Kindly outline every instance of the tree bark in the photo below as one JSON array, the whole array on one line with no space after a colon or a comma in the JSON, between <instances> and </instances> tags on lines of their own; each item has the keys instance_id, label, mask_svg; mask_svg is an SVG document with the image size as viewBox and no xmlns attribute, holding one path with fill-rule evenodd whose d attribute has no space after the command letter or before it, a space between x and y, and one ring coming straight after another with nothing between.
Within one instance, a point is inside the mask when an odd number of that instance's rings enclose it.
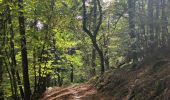
<instances>
[{"instance_id":1,"label":"tree bark","mask_svg":"<svg viewBox=\"0 0 170 100\"><path fill-rule=\"evenodd\" d=\"M167 43L168 37L167 39L168 35L168 27L167 29L168 24L167 26L168 23L166 11L166 0L161 0L162 2L162 40L163 38L162 43L163 47L165 47Z\"/></svg>"},{"instance_id":2,"label":"tree bark","mask_svg":"<svg viewBox=\"0 0 170 100\"><path fill-rule=\"evenodd\" d=\"M150 38L149 47L151 50L153 48L154 40L155 35L154 34L154 26L153 15L154 17L153 10L153 0L149 0L148 3L148 23L149 29L149 33L148 33ZM152 52L153 51L151 51L151 52Z\"/></svg>"},{"instance_id":3,"label":"tree bark","mask_svg":"<svg viewBox=\"0 0 170 100\"><path fill-rule=\"evenodd\" d=\"M18 71L16 71L17 81L19 86L20 96L21 94L21 99L24 100L24 91L22 85L21 79Z\"/></svg>"},{"instance_id":4,"label":"tree bark","mask_svg":"<svg viewBox=\"0 0 170 100\"><path fill-rule=\"evenodd\" d=\"M104 56L102 51L99 47L97 43L96 38L93 38L92 41L94 47L97 51L99 55L100 59L100 64L101 70L101 74L104 74L105 70L104 61Z\"/></svg>"},{"instance_id":5,"label":"tree bark","mask_svg":"<svg viewBox=\"0 0 170 100\"><path fill-rule=\"evenodd\" d=\"M17 88L16 73L16 69L15 71L16 67L16 60L15 55L14 40L14 33L13 29L12 20L10 12L11 12L9 6L7 6L8 12L8 22L10 26L10 40L11 54L10 53L11 59L11 73L13 81L14 91L14 100L18 100L19 99L18 96Z\"/></svg>"},{"instance_id":6,"label":"tree bark","mask_svg":"<svg viewBox=\"0 0 170 100\"><path fill-rule=\"evenodd\" d=\"M155 34L156 40L156 44L158 48L160 45L160 40L161 42L160 38L161 40L159 33L160 35L160 17L159 19L160 13L160 4L159 6L160 0L157 0L156 3L156 15L155 22L156 20L155 27L155 32L156 36Z\"/></svg>"},{"instance_id":7,"label":"tree bark","mask_svg":"<svg viewBox=\"0 0 170 100\"><path fill-rule=\"evenodd\" d=\"M9 70L7 62L5 60L7 59L4 59L4 64L6 65L4 65L6 68L6 70L9 76L11 89L12 95L14 95L14 91L13 86L12 76Z\"/></svg>"},{"instance_id":8,"label":"tree bark","mask_svg":"<svg viewBox=\"0 0 170 100\"><path fill-rule=\"evenodd\" d=\"M30 97L31 95L30 83L29 79L28 64L27 51L26 44L25 29L25 18L23 14L23 0L18 0L19 12L19 19L18 17L19 21L19 27L21 39L21 48L22 64L23 72L24 92L24 100L29 100L32 98Z\"/></svg>"},{"instance_id":9,"label":"tree bark","mask_svg":"<svg viewBox=\"0 0 170 100\"><path fill-rule=\"evenodd\" d=\"M135 28L135 20L134 22L135 18L135 0L128 0L128 7L129 21L129 30L130 28L129 34L131 38L135 38L136 37Z\"/></svg>"},{"instance_id":10,"label":"tree bark","mask_svg":"<svg viewBox=\"0 0 170 100\"><path fill-rule=\"evenodd\" d=\"M0 100L4 100L4 96L2 86L1 86L3 78L2 76L3 74L3 60L1 56L2 55L1 48L0 46Z\"/></svg>"},{"instance_id":11,"label":"tree bark","mask_svg":"<svg viewBox=\"0 0 170 100\"><path fill-rule=\"evenodd\" d=\"M91 77L95 76L96 74L96 62L95 64L96 58L96 50L93 46L92 49L92 55L91 68Z\"/></svg>"},{"instance_id":12,"label":"tree bark","mask_svg":"<svg viewBox=\"0 0 170 100\"><path fill-rule=\"evenodd\" d=\"M138 59L137 56L137 46L139 34L136 34L135 25L135 4L136 0L128 0L128 7L129 21L129 37L130 35L131 39L134 39L134 41L131 45L131 51L130 49L129 53L127 57L128 62L129 61L134 60L132 61L136 63Z\"/></svg>"},{"instance_id":13,"label":"tree bark","mask_svg":"<svg viewBox=\"0 0 170 100\"><path fill-rule=\"evenodd\" d=\"M92 33L87 27L87 19L88 21L87 16L87 12L85 2L85 0L82 0L83 4L83 29L90 38L92 42L94 47L98 53L100 58L101 73L102 74L103 74L105 70L104 62L104 58L103 51L99 48L99 44L98 46L96 39L99 31L99 29L102 23L102 16L103 18L102 13L102 8L99 0L94 0L97 1L93 3L95 4L94 6L94 10L95 10L95 8L98 4L99 16L99 20L97 24L96 24L94 20L93 24L94 26L95 24L95 29L93 25L93 28L94 28ZM97 19L96 12L97 14L97 11L94 11L94 15L93 17L96 19Z\"/></svg>"},{"instance_id":14,"label":"tree bark","mask_svg":"<svg viewBox=\"0 0 170 100\"><path fill-rule=\"evenodd\" d=\"M74 81L74 71L72 63L71 66L71 72L70 77L72 84Z\"/></svg>"}]
</instances>

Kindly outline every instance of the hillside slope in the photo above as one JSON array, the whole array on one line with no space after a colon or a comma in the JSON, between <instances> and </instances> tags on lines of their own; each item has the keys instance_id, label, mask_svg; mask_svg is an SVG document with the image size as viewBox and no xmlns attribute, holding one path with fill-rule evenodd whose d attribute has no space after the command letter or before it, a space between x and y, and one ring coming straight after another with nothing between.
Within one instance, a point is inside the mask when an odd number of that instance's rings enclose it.
<instances>
[{"instance_id":1,"label":"hillside slope","mask_svg":"<svg viewBox=\"0 0 170 100\"><path fill-rule=\"evenodd\" d=\"M152 56L145 58L145 60L134 68L128 67L130 66L117 69L107 72L101 77L92 79L89 83L93 83L91 86L86 84L83 84L78 86L63 88L57 88L50 91L45 92L41 100L170 100L170 54L168 54L169 50L159 50L159 52L155 52Z\"/></svg>"},{"instance_id":2,"label":"hillside slope","mask_svg":"<svg viewBox=\"0 0 170 100\"><path fill-rule=\"evenodd\" d=\"M125 67L127 68L121 68L116 70L112 72L110 72L104 75L102 79L101 77L96 84L98 84L96 86L100 92L101 92L105 95L111 96L109 100L170 100L170 54L167 53L170 51L170 50L159 50L152 55L152 56L145 58L145 60L141 63L136 66L136 68L131 68Z\"/></svg>"}]
</instances>

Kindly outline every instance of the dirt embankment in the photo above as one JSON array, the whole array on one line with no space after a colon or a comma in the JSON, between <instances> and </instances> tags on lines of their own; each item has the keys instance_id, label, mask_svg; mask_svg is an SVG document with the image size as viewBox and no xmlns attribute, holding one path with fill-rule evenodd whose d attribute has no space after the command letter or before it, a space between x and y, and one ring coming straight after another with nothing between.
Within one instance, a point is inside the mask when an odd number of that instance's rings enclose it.
<instances>
[{"instance_id":1,"label":"dirt embankment","mask_svg":"<svg viewBox=\"0 0 170 100\"><path fill-rule=\"evenodd\" d=\"M103 77L99 78L96 84L97 89L106 96L110 96L112 98L108 100L170 100L170 54L168 53L170 50L163 50L165 51L155 52L152 56L145 58L145 60L141 63L136 66L136 68L128 68L128 67L117 69L116 70L112 72L106 73Z\"/></svg>"}]
</instances>

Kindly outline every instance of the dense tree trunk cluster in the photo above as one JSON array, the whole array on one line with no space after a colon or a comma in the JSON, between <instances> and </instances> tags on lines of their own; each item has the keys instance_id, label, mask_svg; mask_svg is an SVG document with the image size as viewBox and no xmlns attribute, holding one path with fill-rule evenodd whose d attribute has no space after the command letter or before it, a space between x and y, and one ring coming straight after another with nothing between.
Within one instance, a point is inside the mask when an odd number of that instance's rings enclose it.
<instances>
[{"instance_id":1,"label":"dense tree trunk cluster","mask_svg":"<svg viewBox=\"0 0 170 100\"><path fill-rule=\"evenodd\" d=\"M169 0L143 0L139 1L135 0L128 0L128 4L129 26L129 34L131 38L135 38L134 43L132 43L132 49L133 53L131 58L138 59L143 59L143 57L151 55L153 51L159 48L163 48L169 46L169 24L168 25L170 15L169 12L168 8L170 7L169 4ZM133 57L137 56L136 57L136 58Z\"/></svg>"}]
</instances>

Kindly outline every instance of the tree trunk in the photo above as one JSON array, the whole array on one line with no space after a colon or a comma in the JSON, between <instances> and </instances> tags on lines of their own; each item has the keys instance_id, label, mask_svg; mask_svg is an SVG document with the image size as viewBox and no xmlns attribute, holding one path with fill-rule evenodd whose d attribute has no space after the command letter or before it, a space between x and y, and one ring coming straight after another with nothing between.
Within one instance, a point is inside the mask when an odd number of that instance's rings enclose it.
<instances>
[{"instance_id":1,"label":"tree trunk","mask_svg":"<svg viewBox=\"0 0 170 100\"><path fill-rule=\"evenodd\" d=\"M92 42L94 47L98 53L100 58L100 64L101 70L101 74L104 74L105 70L104 63L104 56L102 51L99 47L95 38L92 38Z\"/></svg>"},{"instance_id":2,"label":"tree trunk","mask_svg":"<svg viewBox=\"0 0 170 100\"><path fill-rule=\"evenodd\" d=\"M167 43L168 31L167 25L168 27L167 23L168 25L168 23L166 11L166 0L161 0L162 2L162 37L163 41L162 39L163 44L162 42L163 47L165 47Z\"/></svg>"},{"instance_id":3,"label":"tree trunk","mask_svg":"<svg viewBox=\"0 0 170 100\"><path fill-rule=\"evenodd\" d=\"M94 17L93 15L94 19L93 24L94 26L92 27L96 29L93 29L93 32L90 31L87 27L87 19L88 21L87 16L87 12L85 4L85 0L82 0L83 4L83 29L89 36L90 37L94 47L98 53L100 58L101 73L102 74L103 74L105 70L104 65L104 58L103 51L99 48L99 44L98 46L96 39L99 31L99 29L102 23L102 16L103 18L102 13L102 8L100 2L100 0L95 0L94 3ZM97 25L95 20L97 20L97 10L96 12L97 8L96 8L98 4L99 16L99 20Z\"/></svg>"},{"instance_id":4,"label":"tree trunk","mask_svg":"<svg viewBox=\"0 0 170 100\"><path fill-rule=\"evenodd\" d=\"M1 50L1 46L0 48L0 100L4 100L4 96L2 86L1 86L3 78L2 76L3 74L3 60L1 56L2 55Z\"/></svg>"},{"instance_id":5,"label":"tree trunk","mask_svg":"<svg viewBox=\"0 0 170 100\"><path fill-rule=\"evenodd\" d=\"M59 72L57 73L58 79L58 84L60 88L62 85L60 73Z\"/></svg>"},{"instance_id":6,"label":"tree trunk","mask_svg":"<svg viewBox=\"0 0 170 100\"><path fill-rule=\"evenodd\" d=\"M21 99L24 100L24 91L22 85L22 84L19 73L20 72L16 71L17 79L19 87L20 95L21 95Z\"/></svg>"},{"instance_id":7,"label":"tree trunk","mask_svg":"<svg viewBox=\"0 0 170 100\"><path fill-rule=\"evenodd\" d=\"M33 52L33 63L34 75L34 90L33 94L34 96L37 91L37 80L36 67L36 55L35 51L36 52L34 47ZM35 31L35 30L34 29L34 31Z\"/></svg>"},{"instance_id":8,"label":"tree trunk","mask_svg":"<svg viewBox=\"0 0 170 100\"><path fill-rule=\"evenodd\" d=\"M161 40L159 33L160 35L160 17L159 19L160 13L160 4L159 6L160 0L157 0L156 3L156 15L155 22L156 20L155 27L155 32L156 36L155 34L156 40L156 46L159 47L160 45L160 40L161 42L160 38Z\"/></svg>"},{"instance_id":9,"label":"tree trunk","mask_svg":"<svg viewBox=\"0 0 170 100\"><path fill-rule=\"evenodd\" d=\"M130 49L129 53L127 57L127 60L131 61L132 60L136 63L138 59L137 56L137 44L139 40L138 41L139 34L136 34L135 25L135 4L136 0L128 0L128 7L129 21L129 35L132 39L136 39L135 40L131 45L131 51Z\"/></svg>"},{"instance_id":10,"label":"tree trunk","mask_svg":"<svg viewBox=\"0 0 170 100\"><path fill-rule=\"evenodd\" d=\"M74 81L74 71L72 63L71 66L71 72L70 77L72 84Z\"/></svg>"},{"instance_id":11,"label":"tree trunk","mask_svg":"<svg viewBox=\"0 0 170 100\"><path fill-rule=\"evenodd\" d=\"M6 70L9 76L11 89L12 95L14 95L14 91L13 86L12 76L9 70L7 62L6 62L4 58L4 64L6 65L4 65L6 68Z\"/></svg>"},{"instance_id":12,"label":"tree trunk","mask_svg":"<svg viewBox=\"0 0 170 100\"><path fill-rule=\"evenodd\" d=\"M26 44L25 29L25 19L23 13L23 0L18 0L18 3L20 4L18 4L20 12L19 10L19 25L21 40L21 51L22 61L23 73L24 91L24 100L29 100L31 99L30 95L31 97L31 92L29 78L28 66L27 51Z\"/></svg>"},{"instance_id":13,"label":"tree trunk","mask_svg":"<svg viewBox=\"0 0 170 100\"><path fill-rule=\"evenodd\" d=\"M92 49L92 55L91 68L90 70L91 74L90 76L92 77L96 75L96 62L95 64L96 58L96 50L93 46Z\"/></svg>"},{"instance_id":14,"label":"tree trunk","mask_svg":"<svg viewBox=\"0 0 170 100\"><path fill-rule=\"evenodd\" d=\"M17 88L16 73L16 69L15 71L16 67L16 60L15 55L14 40L14 33L13 29L12 20L10 12L11 12L9 6L7 6L8 12L8 22L10 26L10 40L11 54L10 53L11 57L11 74L13 79L14 93L14 100L18 100L19 99L18 96Z\"/></svg>"},{"instance_id":15,"label":"tree trunk","mask_svg":"<svg viewBox=\"0 0 170 100\"><path fill-rule=\"evenodd\" d=\"M104 57L105 62L104 60L105 64L105 69L108 70L110 65L109 64L109 50L108 46L109 44L109 40L108 35L107 37L104 33L103 35L103 43L104 49L103 47ZM109 27L109 21L108 24L108 31L109 29L110 25Z\"/></svg>"},{"instance_id":16,"label":"tree trunk","mask_svg":"<svg viewBox=\"0 0 170 100\"><path fill-rule=\"evenodd\" d=\"M129 31L130 29L129 34L131 38L135 38L136 37L135 28L135 20L134 22L135 16L135 0L128 0L128 7L129 21Z\"/></svg>"},{"instance_id":17,"label":"tree trunk","mask_svg":"<svg viewBox=\"0 0 170 100\"><path fill-rule=\"evenodd\" d=\"M153 21L154 23L153 19L153 15L154 17L153 12L153 0L149 0L148 3L148 19L149 33L148 32L150 39L149 46L150 51L151 50L150 52L152 52L152 50L151 49L153 49L154 39L155 35L154 34L154 25Z\"/></svg>"}]
</instances>

